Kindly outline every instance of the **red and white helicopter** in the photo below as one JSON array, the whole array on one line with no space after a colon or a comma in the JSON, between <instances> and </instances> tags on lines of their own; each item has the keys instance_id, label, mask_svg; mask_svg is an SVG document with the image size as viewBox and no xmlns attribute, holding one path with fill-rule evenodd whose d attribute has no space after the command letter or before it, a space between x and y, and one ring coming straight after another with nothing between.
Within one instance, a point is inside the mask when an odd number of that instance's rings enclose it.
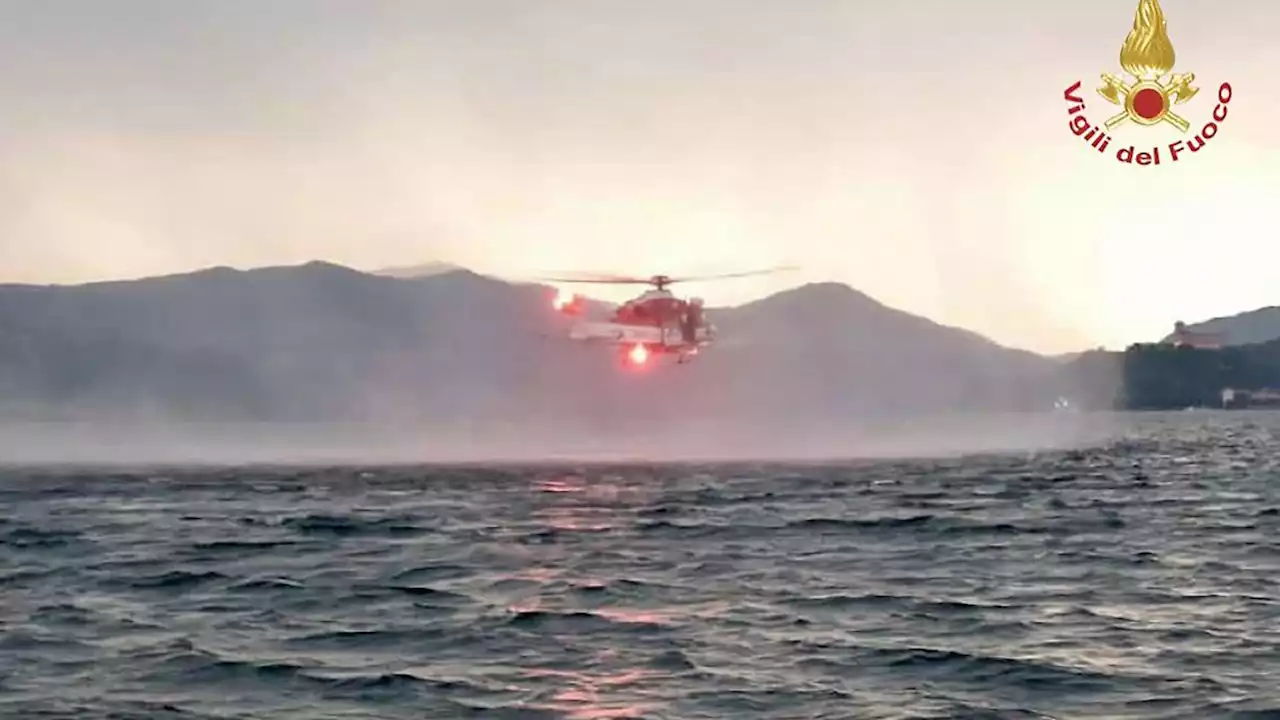
<instances>
[{"instance_id":1,"label":"red and white helicopter","mask_svg":"<svg viewBox=\"0 0 1280 720\"><path fill-rule=\"evenodd\" d=\"M674 356L678 364L688 363L703 348L712 344L716 337L716 327L708 321L701 298L682 299L675 296L666 288L676 283L745 277L793 269L787 267L748 272L692 277L675 277L656 275L647 278L610 275L592 275L540 278L546 282L598 284L648 284L653 288L619 305L608 318L592 320L585 318L586 298L560 290L553 306L562 313L577 318L567 334L570 340L615 346L624 363L636 366L646 365L654 356Z\"/></svg>"}]
</instances>

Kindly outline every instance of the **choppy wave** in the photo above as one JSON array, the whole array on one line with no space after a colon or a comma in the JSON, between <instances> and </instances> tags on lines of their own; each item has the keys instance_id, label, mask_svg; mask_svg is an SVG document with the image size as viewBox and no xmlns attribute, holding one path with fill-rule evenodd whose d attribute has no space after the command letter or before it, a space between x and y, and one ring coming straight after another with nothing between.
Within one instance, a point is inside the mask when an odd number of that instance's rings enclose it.
<instances>
[{"instance_id":1,"label":"choppy wave","mask_svg":"<svg viewBox=\"0 0 1280 720\"><path fill-rule=\"evenodd\" d=\"M1097 448L1065 452L802 467L696 466L453 469L411 468L134 472L8 471L0 484L0 716L20 718L446 718L1280 718L1280 486L1274 429L1252 420L1156 429Z\"/></svg>"}]
</instances>

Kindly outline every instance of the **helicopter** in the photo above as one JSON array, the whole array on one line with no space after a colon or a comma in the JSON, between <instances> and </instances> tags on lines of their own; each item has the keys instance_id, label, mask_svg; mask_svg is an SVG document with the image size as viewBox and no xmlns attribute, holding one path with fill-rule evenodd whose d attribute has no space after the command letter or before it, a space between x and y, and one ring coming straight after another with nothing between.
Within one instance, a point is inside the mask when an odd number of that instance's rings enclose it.
<instances>
[{"instance_id":1,"label":"helicopter","mask_svg":"<svg viewBox=\"0 0 1280 720\"><path fill-rule=\"evenodd\" d=\"M673 277L666 275L643 277L591 274L574 277L541 277L547 282L624 285L650 285L650 289L618 306L608 318L595 320L586 319L586 298L561 290L552 304L557 311L576 319L568 333L568 340L615 346L621 361L630 366L645 366L653 357L674 356L677 364L686 364L716 340L717 329L707 318L703 299L696 297L683 299L674 295L668 288L677 283L746 277L794 269L789 267L707 276Z\"/></svg>"}]
</instances>

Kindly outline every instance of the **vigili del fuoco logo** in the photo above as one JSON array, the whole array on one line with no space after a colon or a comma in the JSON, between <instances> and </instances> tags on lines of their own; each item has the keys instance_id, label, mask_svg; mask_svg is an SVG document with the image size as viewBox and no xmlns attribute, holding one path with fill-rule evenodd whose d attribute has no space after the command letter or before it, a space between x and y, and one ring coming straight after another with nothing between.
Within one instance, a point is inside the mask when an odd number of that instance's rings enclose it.
<instances>
[{"instance_id":1,"label":"vigili del fuoco logo","mask_svg":"<svg viewBox=\"0 0 1280 720\"><path fill-rule=\"evenodd\" d=\"M1133 26L1120 49L1120 64L1128 77L1121 77L1105 72L1101 75L1103 85L1097 89L1098 94L1121 111L1097 126L1085 116L1086 104L1080 93L1083 81L1078 81L1065 90L1064 98L1069 105L1069 129L1100 153L1106 154L1114 141L1109 132L1118 126L1129 125L1143 128L1167 123L1182 133L1191 132L1192 124L1174 110L1191 100L1200 90L1192 84L1196 76L1192 73L1172 73L1175 62L1175 52L1168 34L1165 16L1157 0L1139 0ZM1217 90L1217 103L1210 120L1198 126L1193 137L1135 152L1135 144L1118 145L1114 156L1119 162L1146 166L1178 161L1203 149L1216 134L1227 117L1227 109L1232 97L1232 86L1224 81Z\"/></svg>"}]
</instances>

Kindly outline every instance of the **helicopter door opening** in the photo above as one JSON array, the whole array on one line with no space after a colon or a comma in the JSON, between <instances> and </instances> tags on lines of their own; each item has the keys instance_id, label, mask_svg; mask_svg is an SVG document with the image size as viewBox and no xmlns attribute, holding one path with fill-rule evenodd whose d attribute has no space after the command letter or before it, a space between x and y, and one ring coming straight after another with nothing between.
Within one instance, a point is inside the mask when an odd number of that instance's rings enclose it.
<instances>
[{"instance_id":1,"label":"helicopter door opening","mask_svg":"<svg viewBox=\"0 0 1280 720\"><path fill-rule=\"evenodd\" d=\"M687 345L696 345L698 328L703 324L702 303L700 299L696 298L686 304L681 319L682 341Z\"/></svg>"}]
</instances>

